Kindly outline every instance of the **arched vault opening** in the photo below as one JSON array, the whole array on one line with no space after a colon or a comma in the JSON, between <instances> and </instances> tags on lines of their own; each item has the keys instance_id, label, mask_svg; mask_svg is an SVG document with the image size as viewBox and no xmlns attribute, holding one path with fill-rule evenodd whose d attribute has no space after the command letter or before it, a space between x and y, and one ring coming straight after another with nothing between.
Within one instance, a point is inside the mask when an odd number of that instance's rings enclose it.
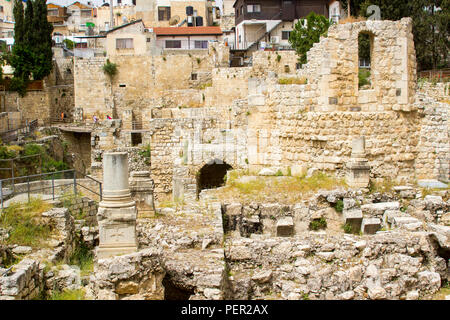
<instances>
[{"instance_id":1,"label":"arched vault opening","mask_svg":"<svg viewBox=\"0 0 450 320\"><path fill-rule=\"evenodd\" d=\"M232 167L226 163L222 161L215 161L212 163L207 163L199 170L197 178L197 189L199 194L201 190L208 189L217 188L222 186L226 183L224 179L226 175L228 170L232 169Z\"/></svg>"}]
</instances>

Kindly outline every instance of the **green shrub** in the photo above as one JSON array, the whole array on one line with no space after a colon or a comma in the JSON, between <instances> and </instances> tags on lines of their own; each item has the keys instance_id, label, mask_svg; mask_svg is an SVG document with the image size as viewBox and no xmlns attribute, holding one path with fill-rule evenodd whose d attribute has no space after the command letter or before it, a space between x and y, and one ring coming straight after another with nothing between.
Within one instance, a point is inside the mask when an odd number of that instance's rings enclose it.
<instances>
[{"instance_id":1,"label":"green shrub","mask_svg":"<svg viewBox=\"0 0 450 320\"><path fill-rule=\"evenodd\" d=\"M117 66L115 63L111 63L109 59L108 58L106 62L103 66L103 69L104 73L108 75L111 79L117 74Z\"/></svg>"},{"instance_id":2,"label":"green shrub","mask_svg":"<svg viewBox=\"0 0 450 320\"><path fill-rule=\"evenodd\" d=\"M353 230L352 226L348 223L347 223L343 225L342 226L342 227L345 233L350 234L354 231Z\"/></svg>"},{"instance_id":3,"label":"green shrub","mask_svg":"<svg viewBox=\"0 0 450 320\"><path fill-rule=\"evenodd\" d=\"M64 39L63 42L66 45L67 49L72 50L74 47L74 42L72 40L68 39Z\"/></svg>"},{"instance_id":4,"label":"green shrub","mask_svg":"<svg viewBox=\"0 0 450 320\"><path fill-rule=\"evenodd\" d=\"M42 146L35 144L28 144L24 146L24 156L29 156L33 155L42 154L46 151L45 150Z\"/></svg>"},{"instance_id":5,"label":"green shrub","mask_svg":"<svg viewBox=\"0 0 450 320\"><path fill-rule=\"evenodd\" d=\"M335 206L335 210L340 213L344 212L343 211L344 203L343 205L343 200L341 199L339 200L338 200Z\"/></svg>"},{"instance_id":6,"label":"green shrub","mask_svg":"<svg viewBox=\"0 0 450 320\"><path fill-rule=\"evenodd\" d=\"M275 174L275 176L283 176L283 174L281 170L278 170Z\"/></svg>"},{"instance_id":7,"label":"green shrub","mask_svg":"<svg viewBox=\"0 0 450 320\"><path fill-rule=\"evenodd\" d=\"M318 219L314 219L310 222L309 229L312 230L316 231L320 229L324 229L327 227L327 223L325 218L321 217L323 218Z\"/></svg>"},{"instance_id":8,"label":"green shrub","mask_svg":"<svg viewBox=\"0 0 450 320\"><path fill-rule=\"evenodd\" d=\"M0 146L0 159L10 159L15 157L16 155L14 151L8 149L7 146Z\"/></svg>"}]
</instances>

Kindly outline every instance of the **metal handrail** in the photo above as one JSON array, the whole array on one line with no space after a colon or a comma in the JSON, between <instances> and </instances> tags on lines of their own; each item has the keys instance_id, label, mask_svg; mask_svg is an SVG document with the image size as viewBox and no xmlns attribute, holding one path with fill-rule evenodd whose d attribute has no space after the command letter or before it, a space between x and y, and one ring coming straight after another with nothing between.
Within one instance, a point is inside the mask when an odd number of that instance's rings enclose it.
<instances>
[{"instance_id":1,"label":"metal handrail","mask_svg":"<svg viewBox=\"0 0 450 320\"><path fill-rule=\"evenodd\" d=\"M28 201L30 201L30 194L34 192L48 189L52 189L52 200L54 200L62 196L55 196L55 180L62 180L60 179L54 179L55 175L60 174L72 173L73 181L69 183L59 184L57 187L73 186L73 190L75 195L77 195L77 186L85 189L98 196L102 202L102 182L99 181L89 176L79 172L73 169L67 169L69 170L64 170L53 172L44 173L3 179L0 180L0 193L1 209L4 209L4 197L3 188L4 184L8 182L12 182L13 188L12 195L26 193L28 196ZM97 192L81 184L77 179L77 173L83 177L91 180L98 184L100 190ZM43 181L42 177L48 177L49 175L51 178L51 186L43 186L36 188L31 189L30 182ZM20 182L23 183L27 183L26 191L16 193L16 181L26 179L26 182ZM33 181L34 178L41 178L41 179Z\"/></svg>"}]
</instances>

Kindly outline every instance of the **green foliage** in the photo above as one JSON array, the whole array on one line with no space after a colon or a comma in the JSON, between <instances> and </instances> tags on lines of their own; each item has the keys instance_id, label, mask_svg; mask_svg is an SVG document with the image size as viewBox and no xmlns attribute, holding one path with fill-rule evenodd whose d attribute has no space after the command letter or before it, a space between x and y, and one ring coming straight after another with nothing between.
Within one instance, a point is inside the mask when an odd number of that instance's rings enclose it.
<instances>
[{"instance_id":1,"label":"green foliage","mask_svg":"<svg viewBox=\"0 0 450 320\"><path fill-rule=\"evenodd\" d=\"M337 201L335 206L335 210L340 213L342 213L343 212L344 204L342 199L341 199Z\"/></svg>"},{"instance_id":2,"label":"green foliage","mask_svg":"<svg viewBox=\"0 0 450 320\"><path fill-rule=\"evenodd\" d=\"M351 234L353 231L352 225L348 223L347 223L343 225L342 226L342 227L345 233L347 234Z\"/></svg>"},{"instance_id":3,"label":"green foliage","mask_svg":"<svg viewBox=\"0 0 450 320\"><path fill-rule=\"evenodd\" d=\"M104 73L108 75L110 77L111 81L112 79L117 73L117 65L114 63L110 62L110 61L108 58L106 62L103 66L103 69Z\"/></svg>"},{"instance_id":4,"label":"green foliage","mask_svg":"<svg viewBox=\"0 0 450 320\"><path fill-rule=\"evenodd\" d=\"M7 148L7 146L0 146L0 159L10 159L16 157L16 153L13 151Z\"/></svg>"},{"instance_id":5,"label":"green foliage","mask_svg":"<svg viewBox=\"0 0 450 320\"><path fill-rule=\"evenodd\" d=\"M27 78L23 78L19 76L12 78L10 84L9 88L11 91L15 91L22 97L26 96L26 90L29 79ZM18 73L21 72L19 66L18 68L16 64L16 68L14 72L14 73ZM12 61L17 58L19 56L12 56ZM13 50L17 49L16 45ZM13 65L13 62L10 64Z\"/></svg>"},{"instance_id":6,"label":"green foliage","mask_svg":"<svg viewBox=\"0 0 450 320\"><path fill-rule=\"evenodd\" d=\"M67 48L67 49L71 50L73 49L75 44L74 43L72 40L68 39L64 39L63 42Z\"/></svg>"},{"instance_id":7,"label":"green foliage","mask_svg":"<svg viewBox=\"0 0 450 320\"><path fill-rule=\"evenodd\" d=\"M51 226L40 221L40 214L50 209L52 205L50 205L39 198L31 198L30 202L25 204L17 203L11 203L8 207L4 209L0 219L0 227L9 230L9 238L5 240L7 244L15 244L36 247L41 246L51 233Z\"/></svg>"},{"instance_id":8,"label":"green foliage","mask_svg":"<svg viewBox=\"0 0 450 320\"><path fill-rule=\"evenodd\" d=\"M307 53L312 47L315 43L319 42L321 36L327 36L327 32L329 27L331 23L327 18L321 15L312 12L304 19L300 19L295 25L293 30L290 35L289 42L299 57L299 63L302 65L307 63Z\"/></svg>"},{"instance_id":9,"label":"green foliage","mask_svg":"<svg viewBox=\"0 0 450 320\"><path fill-rule=\"evenodd\" d=\"M79 242L71 257L70 258L70 264L79 266L80 270L81 276L86 276L93 272L94 268L94 264L92 251L82 242Z\"/></svg>"},{"instance_id":10,"label":"green foliage","mask_svg":"<svg viewBox=\"0 0 450 320\"><path fill-rule=\"evenodd\" d=\"M327 223L325 218L321 217L323 218L318 219L314 219L310 222L309 229L312 230L316 231L320 229L324 229L327 227Z\"/></svg>"},{"instance_id":11,"label":"green foliage","mask_svg":"<svg viewBox=\"0 0 450 320\"><path fill-rule=\"evenodd\" d=\"M50 296L48 300L85 300L85 293L84 289L69 290L67 289L61 292L59 291L53 291L51 296Z\"/></svg>"},{"instance_id":12,"label":"green foliage","mask_svg":"<svg viewBox=\"0 0 450 320\"><path fill-rule=\"evenodd\" d=\"M16 91L23 97L26 93L26 88L31 76L36 80L40 80L49 75L52 69L52 41L51 37L53 29L52 25L47 20L47 9L45 0L28 0L25 12L24 11L22 1L16 0L13 11L15 23L14 31L15 33L15 43L9 61L14 70L14 77L10 87L11 90Z\"/></svg>"},{"instance_id":13,"label":"green foliage","mask_svg":"<svg viewBox=\"0 0 450 320\"><path fill-rule=\"evenodd\" d=\"M276 58L276 61L279 62L281 61L281 56L278 54Z\"/></svg>"},{"instance_id":14,"label":"green foliage","mask_svg":"<svg viewBox=\"0 0 450 320\"><path fill-rule=\"evenodd\" d=\"M42 172L45 173L60 171L69 169L69 167L65 162L61 161L54 160L54 159L49 157L42 162ZM56 179L62 178L61 174L58 174L54 175L55 180Z\"/></svg>"},{"instance_id":15,"label":"green foliage","mask_svg":"<svg viewBox=\"0 0 450 320\"><path fill-rule=\"evenodd\" d=\"M283 174L281 170L280 169L276 171L278 172L275 173L275 176L283 176Z\"/></svg>"},{"instance_id":16,"label":"green foliage","mask_svg":"<svg viewBox=\"0 0 450 320\"><path fill-rule=\"evenodd\" d=\"M45 153L45 149L41 146L36 144L26 144L24 148L24 156L29 156L34 155L41 154Z\"/></svg>"},{"instance_id":17,"label":"green foliage","mask_svg":"<svg viewBox=\"0 0 450 320\"><path fill-rule=\"evenodd\" d=\"M151 153L151 149L150 144L147 144L139 153L140 156L145 158L145 163L148 165L150 165Z\"/></svg>"},{"instance_id":18,"label":"green foliage","mask_svg":"<svg viewBox=\"0 0 450 320\"><path fill-rule=\"evenodd\" d=\"M370 77L371 73L370 70L366 69L359 69L358 77L359 81L358 86L359 84L359 88L364 87L362 86L370 85Z\"/></svg>"}]
</instances>

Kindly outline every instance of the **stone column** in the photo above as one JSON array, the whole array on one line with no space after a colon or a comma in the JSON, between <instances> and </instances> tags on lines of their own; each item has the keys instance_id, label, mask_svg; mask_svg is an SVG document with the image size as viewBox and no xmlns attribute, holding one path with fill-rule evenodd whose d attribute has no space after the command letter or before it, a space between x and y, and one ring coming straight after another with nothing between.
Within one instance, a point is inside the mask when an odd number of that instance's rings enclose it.
<instances>
[{"instance_id":1,"label":"stone column","mask_svg":"<svg viewBox=\"0 0 450 320\"><path fill-rule=\"evenodd\" d=\"M358 137L352 141L352 149L351 158L347 165L347 174L346 179L349 186L353 188L366 188L369 186L370 174L370 167L366 158L365 149L365 137Z\"/></svg>"},{"instance_id":2,"label":"stone column","mask_svg":"<svg viewBox=\"0 0 450 320\"><path fill-rule=\"evenodd\" d=\"M135 202L132 200L128 180L128 156L126 152L103 153L103 198L99 205L97 216L99 227L99 246L97 253L97 258L106 258L114 255L130 253L137 251L136 226L136 222L137 212Z\"/></svg>"}]
</instances>

